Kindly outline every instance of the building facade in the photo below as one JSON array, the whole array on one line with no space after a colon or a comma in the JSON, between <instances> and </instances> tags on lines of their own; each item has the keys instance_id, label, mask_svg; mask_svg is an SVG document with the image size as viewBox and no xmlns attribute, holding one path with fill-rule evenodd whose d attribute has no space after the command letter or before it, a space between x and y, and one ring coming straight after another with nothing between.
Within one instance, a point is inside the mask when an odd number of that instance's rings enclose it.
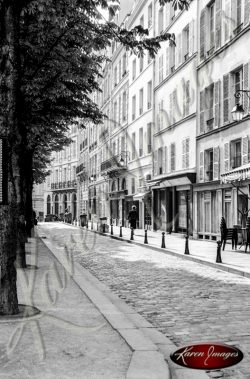
<instances>
[{"instance_id":1,"label":"building facade","mask_svg":"<svg viewBox=\"0 0 250 379\"><path fill-rule=\"evenodd\" d=\"M46 181L45 188L44 215L51 214L64 218L65 214L69 214L67 220L70 222L77 219L77 192L76 169L78 161L77 147L78 145L78 129L76 125L71 125L69 129L68 135L72 140L71 144L59 152L54 152L52 159L51 172Z\"/></svg>"},{"instance_id":2,"label":"building facade","mask_svg":"<svg viewBox=\"0 0 250 379\"><path fill-rule=\"evenodd\" d=\"M250 0L238 1L230 0L192 1L188 10L176 10L168 3L162 8L158 2L147 0L127 1L116 15L114 21L131 30L136 24L149 29L149 38L168 31L176 38L162 43L156 58L151 59L147 52L139 57L127 51L117 43L113 43L104 53L111 59L102 67L101 92L93 94L94 100L106 116L102 125L87 124L84 130L70 130L71 135L76 144L55 155L50 176L47 181L45 199L45 213L65 214L65 209L72 214L72 220L79 220L80 215L86 214L88 218L98 222L101 217L106 217L109 224L128 226L128 211L136 204L138 213L137 227L180 233L187 232L195 238L218 239L221 216L225 218L228 228L234 225L245 226L250 206L249 195L250 176L249 141L250 136L249 99L248 94L241 92L241 98L234 97L235 92L250 89L250 54L246 49L250 31ZM231 110L240 102L246 112L240 123L233 120Z\"/></svg>"}]
</instances>

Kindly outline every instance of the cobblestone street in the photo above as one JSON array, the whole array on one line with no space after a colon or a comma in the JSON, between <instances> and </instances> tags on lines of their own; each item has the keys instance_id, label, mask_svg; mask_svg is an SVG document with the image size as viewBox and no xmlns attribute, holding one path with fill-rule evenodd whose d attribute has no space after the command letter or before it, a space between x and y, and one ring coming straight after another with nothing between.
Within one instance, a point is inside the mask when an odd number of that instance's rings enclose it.
<instances>
[{"instance_id":1,"label":"cobblestone street","mask_svg":"<svg viewBox=\"0 0 250 379\"><path fill-rule=\"evenodd\" d=\"M51 238L59 245L66 244L72 251L76 260L100 280L109 286L111 290L126 302L174 342L177 346L202 341L217 341L235 345L243 351L244 359L240 364L224 370L209 372L210 377L245 378L250 379L250 322L250 306L249 301L250 279L228 273L194 262L176 258L170 255L101 236L82 229L73 228L60 224L44 224L39 227L47 238Z\"/></svg>"}]
</instances>

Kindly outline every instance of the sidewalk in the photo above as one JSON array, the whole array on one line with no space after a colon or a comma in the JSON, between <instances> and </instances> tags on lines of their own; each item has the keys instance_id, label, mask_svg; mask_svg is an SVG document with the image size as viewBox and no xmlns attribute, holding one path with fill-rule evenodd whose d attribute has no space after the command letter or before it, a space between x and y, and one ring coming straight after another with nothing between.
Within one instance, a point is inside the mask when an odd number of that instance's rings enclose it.
<instances>
[{"instance_id":1,"label":"sidewalk","mask_svg":"<svg viewBox=\"0 0 250 379\"><path fill-rule=\"evenodd\" d=\"M21 379L83 379L170 379L169 367L165 359L165 354L169 355L176 347L164 336L142 317L122 301L85 269L73 260L72 254L63 246L57 244L43 236L44 239L32 237L26 245L28 269L17 269L17 281L19 305L21 312L18 316L0 316L0 361L1 365L0 378ZM175 379L187 378L194 371L178 367L173 370ZM202 372L200 377L206 379L207 375ZM159 340L164 352L157 346ZM24 310L29 311L28 317L24 314Z\"/></svg>"},{"instance_id":2,"label":"sidewalk","mask_svg":"<svg viewBox=\"0 0 250 379\"><path fill-rule=\"evenodd\" d=\"M210 241L189 239L189 249L190 255L184 255L185 247L185 238L182 236L165 234L165 249L161 248L162 240L162 232L147 231L148 244L144 244L145 231L141 229L136 229L134 232L134 240L130 241L131 231L129 228L122 227L122 239L137 245L136 244L144 245L146 247L153 248L179 257L183 259L188 259L207 265L212 266L218 269L229 272L248 277L250 278L250 258L249 247L247 253L244 252L245 248L243 245L240 250L238 246L236 251L231 249L231 244L227 243L224 251L221 250L222 263L216 263L217 247L217 243ZM109 232L104 234L111 237L119 239L120 227L116 226L113 226L113 236L111 236L111 228L109 225ZM92 231L97 231L97 226L94 222ZM91 224L89 221L88 227L91 231Z\"/></svg>"}]
</instances>

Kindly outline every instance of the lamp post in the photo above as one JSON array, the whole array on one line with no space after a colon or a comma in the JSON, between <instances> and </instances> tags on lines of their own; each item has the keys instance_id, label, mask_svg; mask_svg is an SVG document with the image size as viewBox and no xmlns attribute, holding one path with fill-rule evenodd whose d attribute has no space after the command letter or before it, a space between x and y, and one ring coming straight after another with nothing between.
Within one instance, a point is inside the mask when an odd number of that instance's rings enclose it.
<instances>
[{"instance_id":1,"label":"lamp post","mask_svg":"<svg viewBox=\"0 0 250 379\"><path fill-rule=\"evenodd\" d=\"M233 108L231 112L233 120L237 122L240 122L243 118L245 114L245 111L242 105L238 103L233 107ZM240 99L244 93L245 94L247 95L248 99L250 99L249 93L250 95L250 90L237 90L234 95L236 99Z\"/></svg>"}]
</instances>

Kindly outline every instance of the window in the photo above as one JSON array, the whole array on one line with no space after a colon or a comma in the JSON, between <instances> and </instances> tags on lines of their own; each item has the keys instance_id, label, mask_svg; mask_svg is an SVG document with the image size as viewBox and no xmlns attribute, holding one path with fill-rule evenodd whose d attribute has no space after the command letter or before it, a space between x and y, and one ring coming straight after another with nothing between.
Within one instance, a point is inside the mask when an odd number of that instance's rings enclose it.
<instances>
[{"instance_id":1,"label":"window","mask_svg":"<svg viewBox=\"0 0 250 379\"><path fill-rule=\"evenodd\" d=\"M150 153L152 152L152 132L151 123L148 123L147 126L147 152Z\"/></svg>"},{"instance_id":2,"label":"window","mask_svg":"<svg viewBox=\"0 0 250 379\"><path fill-rule=\"evenodd\" d=\"M240 140L236 140L231 142L230 145L230 157L231 169L237 168L237 167L241 166L242 159L241 144L241 138Z\"/></svg>"},{"instance_id":3,"label":"window","mask_svg":"<svg viewBox=\"0 0 250 379\"><path fill-rule=\"evenodd\" d=\"M136 98L135 94L132 98L132 121L135 120L136 110Z\"/></svg>"},{"instance_id":4,"label":"window","mask_svg":"<svg viewBox=\"0 0 250 379\"><path fill-rule=\"evenodd\" d=\"M236 7L236 9L232 9L232 13L235 14L235 22L236 26L234 30L234 33L237 34L242 30L242 0L237 0L233 3L233 7Z\"/></svg>"},{"instance_id":5,"label":"window","mask_svg":"<svg viewBox=\"0 0 250 379\"><path fill-rule=\"evenodd\" d=\"M143 99L144 101L143 96L143 89L144 88L140 89L139 96L139 114L141 115L143 112Z\"/></svg>"},{"instance_id":6,"label":"window","mask_svg":"<svg viewBox=\"0 0 250 379\"><path fill-rule=\"evenodd\" d=\"M148 30L152 25L152 2L148 7Z\"/></svg>"},{"instance_id":7,"label":"window","mask_svg":"<svg viewBox=\"0 0 250 379\"><path fill-rule=\"evenodd\" d=\"M205 180L208 181L212 181L213 179L213 166L214 160L213 153L213 149L209 149L204 152L205 156L204 155L205 163Z\"/></svg>"},{"instance_id":8,"label":"window","mask_svg":"<svg viewBox=\"0 0 250 379\"><path fill-rule=\"evenodd\" d=\"M134 194L135 192L135 178L131 178L131 193Z\"/></svg>"},{"instance_id":9,"label":"window","mask_svg":"<svg viewBox=\"0 0 250 379\"><path fill-rule=\"evenodd\" d=\"M144 57L142 54L139 59L140 59L140 72L144 71L143 70L144 61Z\"/></svg>"},{"instance_id":10,"label":"window","mask_svg":"<svg viewBox=\"0 0 250 379\"><path fill-rule=\"evenodd\" d=\"M132 160L136 159L135 158L136 150L136 145L135 147L136 138L135 133L136 132L132 133Z\"/></svg>"},{"instance_id":11,"label":"window","mask_svg":"<svg viewBox=\"0 0 250 379\"><path fill-rule=\"evenodd\" d=\"M158 150L158 173L160 176L163 172L163 150L164 149L160 148Z\"/></svg>"},{"instance_id":12,"label":"window","mask_svg":"<svg viewBox=\"0 0 250 379\"><path fill-rule=\"evenodd\" d=\"M182 47L183 57L182 57L185 62L188 59L189 55L189 36L190 32L189 29L189 25L188 25L183 29L182 36Z\"/></svg>"},{"instance_id":13,"label":"window","mask_svg":"<svg viewBox=\"0 0 250 379\"><path fill-rule=\"evenodd\" d=\"M207 111L206 120L207 126L206 131L209 131L213 129L214 121L214 84L211 84L210 86L205 89L205 93L206 107Z\"/></svg>"},{"instance_id":14,"label":"window","mask_svg":"<svg viewBox=\"0 0 250 379\"><path fill-rule=\"evenodd\" d=\"M175 171L176 160L175 155L175 143L171 143L170 148L170 165L171 171Z\"/></svg>"},{"instance_id":15,"label":"window","mask_svg":"<svg viewBox=\"0 0 250 379\"><path fill-rule=\"evenodd\" d=\"M163 30L163 8L161 7L158 13L158 34L160 34Z\"/></svg>"},{"instance_id":16,"label":"window","mask_svg":"<svg viewBox=\"0 0 250 379\"><path fill-rule=\"evenodd\" d=\"M140 158L143 154L143 128L140 128L139 131L139 156Z\"/></svg>"},{"instance_id":17,"label":"window","mask_svg":"<svg viewBox=\"0 0 250 379\"><path fill-rule=\"evenodd\" d=\"M149 81L147 85L147 107L149 110L152 106L152 81Z\"/></svg>"},{"instance_id":18,"label":"window","mask_svg":"<svg viewBox=\"0 0 250 379\"><path fill-rule=\"evenodd\" d=\"M134 80L136 76L136 59L134 59L132 65L132 79Z\"/></svg>"},{"instance_id":19,"label":"window","mask_svg":"<svg viewBox=\"0 0 250 379\"><path fill-rule=\"evenodd\" d=\"M236 92L243 89L243 69L241 69L233 73L234 88L234 92ZM235 104L239 103L241 100L242 99L235 98Z\"/></svg>"}]
</instances>

